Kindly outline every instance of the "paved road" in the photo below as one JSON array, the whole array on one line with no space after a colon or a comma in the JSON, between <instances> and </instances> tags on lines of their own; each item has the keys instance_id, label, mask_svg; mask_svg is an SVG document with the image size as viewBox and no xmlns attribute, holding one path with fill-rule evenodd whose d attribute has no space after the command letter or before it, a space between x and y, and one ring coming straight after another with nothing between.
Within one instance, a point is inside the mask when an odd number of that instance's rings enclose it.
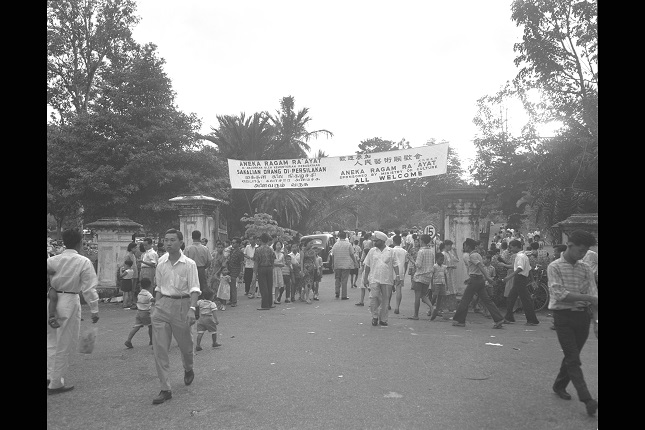
<instances>
[{"instance_id":1,"label":"paved road","mask_svg":"<svg viewBox=\"0 0 645 430\"><path fill-rule=\"evenodd\" d=\"M413 309L413 292L406 286L399 316L390 312L390 327L371 327L368 308L354 306L361 292L351 288L349 301L334 299L333 274L324 274L321 286L321 300L311 305L300 302L279 305L270 311L257 311L260 299L240 298L238 307L218 313L220 349L210 349L210 338L203 338L204 350L195 354L195 382L188 388L183 383L183 367L174 339L171 353L173 399L159 406L150 403L160 390L147 333L142 330L133 338L135 349L127 350L123 344L133 323L135 311L123 310L120 305L102 304L96 350L90 355L77 355L72 359L68 381L76 387L74 391L47 397L48 429L453 429L457 430L506 429L597 429L597 417L587 417L583 404L577 401L573 387L568 387L575 400L563 401L551 392L551 385L563 357L547 312L540 313L541 326L525 327L523 314L516 317L518 323L501 330L491 330L491 321L478 314L469 313L466 328L453 327L449 321L407 320ZM592 334L582 354L583 370L591 392L598 394L598 342ZM89 309L83 305L84 328L89 326Z\"/></svg>"}]
</instances>

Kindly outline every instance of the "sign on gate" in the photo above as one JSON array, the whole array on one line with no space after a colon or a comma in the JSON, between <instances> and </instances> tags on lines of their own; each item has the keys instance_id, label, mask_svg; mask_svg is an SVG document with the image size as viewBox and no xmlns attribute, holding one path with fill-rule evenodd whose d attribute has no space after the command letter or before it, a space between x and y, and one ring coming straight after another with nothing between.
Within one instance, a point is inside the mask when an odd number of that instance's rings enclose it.
<instances>
[{"instance_id":1,"label":"sign on gate","mask_svg":"<svg viewBox=\"0 0 645 430\"><path fill-rule=\"evenodd\" d=\"M424 234L427 234L431 236L431 239L435 239L434 238L436 234L436 229L434 225L430 224L424 228Z\"/></svg>"},{"instance_id":2,"label":"sign on gate","mask_svg":"<svg viewBox=\"0 0 645 430\"><path fill-rule=\"evenodd\" d=\"M232 189L306 188L365 184L418 178L445 174L447 170L448 143L426 146L393 151L335 157L266 160L242 160L228 159L229 175Z\"/></svg>"}]
</instances>

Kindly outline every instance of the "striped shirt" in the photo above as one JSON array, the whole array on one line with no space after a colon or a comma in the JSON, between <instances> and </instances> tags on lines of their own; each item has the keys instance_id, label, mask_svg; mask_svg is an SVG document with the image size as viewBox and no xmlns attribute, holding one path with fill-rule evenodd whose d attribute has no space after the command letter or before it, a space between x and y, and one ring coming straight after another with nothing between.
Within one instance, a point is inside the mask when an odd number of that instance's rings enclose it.
<instances>
[{"instance_id":1,"label":"striped shirt","mask_svg":"<svg viewBox=\"0 0 645 430\"><path fill-rule=\"evenodd\" d=\"M351 257L354 253L351 245L348 241L344 240L338 240L333 246L331 252L333 256L333 269L350 269L354 268L354 263Z\"/></svg>"},{"instance_id":2,"label":"striped shirt","mask_svg":"<svg viewBox=\"0 0 645 430\"><path fill-rule=\"evenodd\" d=\"M434 250L426 246L419 249L415 263L415 273L413 277L413 281L429 285L431 281L434 270Z\"/></svg>"},{"instance_id":3,"label":"striped shirt","mask_svg":"<svg viewBox=\"0 0 645 430\"><path fill-rule=\"evenodd\" d=\"M569 293L578 294L587 294L597 297L598 295L595 279L591 267L586 263L579 260L574 264L570 263L563 257L551 262L547 268L547 274L550 297L548 309L552 310L573 309L589 306L589 302L566 302L562 301Z\"/></svg>"}]
</instances>

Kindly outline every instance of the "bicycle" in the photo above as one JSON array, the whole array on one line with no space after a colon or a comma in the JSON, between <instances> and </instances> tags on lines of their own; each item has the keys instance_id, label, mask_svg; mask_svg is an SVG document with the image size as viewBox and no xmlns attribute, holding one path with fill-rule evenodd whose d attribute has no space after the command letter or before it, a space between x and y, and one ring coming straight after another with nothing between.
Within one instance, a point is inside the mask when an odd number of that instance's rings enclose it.
<instances>
[{"instance_id":1,"label":"bicycle","mask_svg":"<svg viewBox=\"0 0 645 430\"><path fill-rule=\"evenodd\" d=\"M546 271L544 268L538 265L535 269L531 270L530 275L530 280L527 288L534 305L534 310L537 312L544 309L548 305L550 296L548 286Z\"/></svg>"}]
</instances>

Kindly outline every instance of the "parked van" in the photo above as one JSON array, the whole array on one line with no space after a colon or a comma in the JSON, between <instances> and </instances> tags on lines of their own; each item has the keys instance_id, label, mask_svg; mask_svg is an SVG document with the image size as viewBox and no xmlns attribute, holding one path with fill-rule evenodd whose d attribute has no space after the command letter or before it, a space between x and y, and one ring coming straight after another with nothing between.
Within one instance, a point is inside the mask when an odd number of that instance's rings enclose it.
<instances>
[{"instance_id":1,"label":"parked van","mask_svg":"<svg viewBox=\"0 0 645 430\"><path fill-rule=\"evenodd\" d=\"M331 253L331 249L333 245L334 241L333 235L325 233L320 234L316 234L304 236L300 239L301 243L305 245L310 242L312 242L312 246L321 250L319 254L322 259L323 263L323 272L326 270L333 272L333 262Z\"/></svg>"}]
</instances>

